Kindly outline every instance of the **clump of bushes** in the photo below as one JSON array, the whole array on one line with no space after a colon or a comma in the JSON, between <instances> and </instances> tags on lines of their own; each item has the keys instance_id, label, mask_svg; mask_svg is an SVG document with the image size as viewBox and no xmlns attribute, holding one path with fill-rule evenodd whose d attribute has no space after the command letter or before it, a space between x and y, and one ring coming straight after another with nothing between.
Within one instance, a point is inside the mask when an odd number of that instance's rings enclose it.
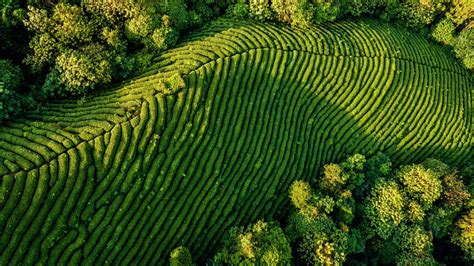
<instances>
[{"instance_id":1,"label":"clump of bushes","mask_svg":"<svg viewBox=\"0 0 474 266\"><path fill-rule=\"evenodd\" d=\"M388 157L380 153L367 160L363 155L357 154L338 164L325 164L323 173L314 189L305 181L296 181L290 186L289 196L295 209L289 217L285 232L287 238L293 248L293 262L302 262L313 265L368 264L410 264L430 265L452 262L464 258L463 263L472 263L474 256L474 204L471 196L473 184L466 185L469 179L465 179L456 171L440 161L430 158L419 164L407 165L394 169ZM255 259L261 254L256 247L269 246L258 241L265 239L261 235L255 238L252 227L247 229L237 228L232 229L230 238L224 240L224 248L220 250L216 257L220 263L236 264L248 262L263 262ZM291 254L284 252L284 258L290 258ZM286 237L278 233L280 240ZM274 248L275 252L284 249ZM443 253L447 247L449 252ZM269 234L266 230L261 233ZM270 234L266 239L271 239Z\"/></svg>"}]
</instances>

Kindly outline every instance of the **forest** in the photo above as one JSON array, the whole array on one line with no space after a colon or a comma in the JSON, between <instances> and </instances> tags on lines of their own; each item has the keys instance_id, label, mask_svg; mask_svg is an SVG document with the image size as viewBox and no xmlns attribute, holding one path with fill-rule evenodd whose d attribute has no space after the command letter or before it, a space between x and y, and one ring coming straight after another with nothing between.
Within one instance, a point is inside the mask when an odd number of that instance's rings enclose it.
<instances>
[{"instance_id":1,"label":"forest","mask_svg":"<svg viewBox=\"0 0 474 266\"><path fill-rule=\"evenodd\" d=\"M64 264L217 265L472 265L474 260L474 171L473 100L474 94L474 2L470 0L67 0L0 0L0 265Z\"/></svg>"}]
</instances>

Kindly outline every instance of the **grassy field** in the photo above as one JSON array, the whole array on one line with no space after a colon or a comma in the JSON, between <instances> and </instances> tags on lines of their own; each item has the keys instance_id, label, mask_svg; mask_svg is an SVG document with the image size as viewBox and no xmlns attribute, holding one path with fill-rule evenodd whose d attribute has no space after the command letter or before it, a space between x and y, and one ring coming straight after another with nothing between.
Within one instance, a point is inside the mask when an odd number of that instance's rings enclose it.
<instances>
[{"instance_id":1,"label":"grassy field","mask_svg":"<svg viewBox=\"0 0 474 266\"><path fill-rule=\"evenodd\" d=\"M80 100L70 100L49 104L40 111L0 128L0 264L34 263L63 264L68 261L101 265L105 263L122 264L139 263L144 265L163 263L173 248L185 244L199 262L212 254L223 234L230 226L252 222L259 218L280 217L286 212L275 207L289 203L287 191L292 181L298 179L314 181L324 163L336 161L355 152L366 154L382 151L398 162L409 163L421 158L435 157L456 165L473 158L472 100L474 87L471 75L442 48L406 30L370 21L333 23L322 27L292 29L282 26L225 20L218 20L198 33L188 36L181 44L157 57L153 67L121 85ZM180 77L184 79L185 87L179 85Z\"/></svg>"}]
</instances>

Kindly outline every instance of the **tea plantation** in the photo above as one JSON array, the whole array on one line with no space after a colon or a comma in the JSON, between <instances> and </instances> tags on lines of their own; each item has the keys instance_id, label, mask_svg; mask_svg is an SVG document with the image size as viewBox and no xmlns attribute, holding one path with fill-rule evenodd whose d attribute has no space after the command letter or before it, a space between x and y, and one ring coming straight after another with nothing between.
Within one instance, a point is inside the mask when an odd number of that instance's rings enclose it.
<instances>
[{"instance_id":1,"label":"tea plantation","mask_svg":"<svg viewBox=\"0 0 474 266\"><path fill-rule=\"evenodd\" d=\"M473 159L473 77L443 48L405 29L369 20L338 22L306 28L289 28L282 25L219 19L200 31L187 37L178 45L154 58L153 66L138 76L113 89L96 92L83 99L53 102L38 111L0 127L0 264L96 264L163 264L173 248L185 244L198 262L216 250L220 238L229 227L249 223L261 218L281 217L287 213L276 208L289 203L287 191L294 180L300 179L314 182L323 165L357 152L371 155L381 150L399 163L417 162L419 158L434 157L454 165Z\"/></svg>"}]
</instances>

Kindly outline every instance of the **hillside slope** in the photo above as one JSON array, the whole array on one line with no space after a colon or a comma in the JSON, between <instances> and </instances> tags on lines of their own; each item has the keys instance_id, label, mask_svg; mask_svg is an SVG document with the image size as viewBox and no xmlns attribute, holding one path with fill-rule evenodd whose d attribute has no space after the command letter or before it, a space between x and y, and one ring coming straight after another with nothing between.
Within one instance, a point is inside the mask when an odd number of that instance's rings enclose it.
<instances>
[{"instance_id":1,"label":"hillside slope","mask_svg":"<svg viewBox=\"0 0 474 266\"><path fill-rule=\"evenodd\" d=\"M91 96L84 101L57 102L28 117L0 128L0 264L31 264L39 259L42 264L64 263L68 261L95 264L154 264L163 262L174 247L185 244L199 260L212 253L222 235L230 225L246 223L264 217L278 216L278 206L288 201L287 192L290 183L296 179L314 180L321 166L355 152L369 154L382 150L401 164L432 156L456 164L473 159L472 98L474 84L470 75L441 48L412 33L376 22L343 22L305 29L292 29L276 25L219 20L198 33L190 36L177 47L158 56L152 69L114 89ZM181 75L187 86L174 85Z\"/></svg>"}]
</instances>

